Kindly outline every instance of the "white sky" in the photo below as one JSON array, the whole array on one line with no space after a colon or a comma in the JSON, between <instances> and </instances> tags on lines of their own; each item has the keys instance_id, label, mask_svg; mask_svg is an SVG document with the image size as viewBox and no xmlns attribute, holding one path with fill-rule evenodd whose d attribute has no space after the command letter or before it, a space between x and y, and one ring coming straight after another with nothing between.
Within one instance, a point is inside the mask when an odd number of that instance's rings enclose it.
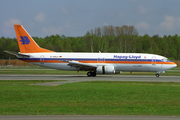
<instances>
[{"instance_id":1,"label":"white sky","mask_svg":"<svg viewBox=\"0 0 180 120\"><path fill-rule=\"evenodd\" d=\"M149 34L150 36L159 34L159 36L180 34L180 0L0 0L0 37L9 37L11 38L16 37L13 24L22 24L27 31L32 36L44 37L57 34L61 35L77 37L78 36L84 36L88 30L89 31L98 27L102 27L106 25L119 26L127 25L131 25L135 27L138 31L139 35Z\"/></svg>"}]
</instances>

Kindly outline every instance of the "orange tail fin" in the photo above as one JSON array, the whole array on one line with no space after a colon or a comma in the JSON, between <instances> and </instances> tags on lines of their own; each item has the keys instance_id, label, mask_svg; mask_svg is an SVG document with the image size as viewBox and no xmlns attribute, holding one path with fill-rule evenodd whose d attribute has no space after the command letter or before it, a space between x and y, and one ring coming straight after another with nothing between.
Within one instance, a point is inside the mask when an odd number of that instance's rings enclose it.
<instances>
[{"instance_id":1,"label":"orange tail fin","mask_svg":"<svg viewBox=\"0 0 180 120\"><path fill-rule=\"evenodd\" d=\"M14 25L15 30L16 34L19 47L21 53L33 53L48 52L54 52L40 47L39 47L35 41L33 39L23 27L22 25Z\"/></svg>"}]
</instances>

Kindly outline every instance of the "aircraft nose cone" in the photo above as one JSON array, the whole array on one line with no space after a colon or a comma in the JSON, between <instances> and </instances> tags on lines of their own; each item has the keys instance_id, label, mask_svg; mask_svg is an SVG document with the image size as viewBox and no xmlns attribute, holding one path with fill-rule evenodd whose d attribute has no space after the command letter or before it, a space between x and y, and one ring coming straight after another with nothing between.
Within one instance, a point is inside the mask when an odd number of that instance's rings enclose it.
<instances>
[{"instance_id":1,"label":"aircraft nose cone","mask_svg":"<svg viewBox=\"0 0 180 120\"><path fill-rule=\"evenodd\" d=\"M172 68L173 68L177 67L177 64L173 62L174 64L173 63Z\"/></svg>"},{"instance_id":2,"label":"aircraft nose cone","mask_svg":"<svg viewBox=\"0 0 180 120\"><path fill-rule=\"evenodd\" d=\"M177 67L177 64L175 64L175 67Z\"/></svg>"}]
</instances>

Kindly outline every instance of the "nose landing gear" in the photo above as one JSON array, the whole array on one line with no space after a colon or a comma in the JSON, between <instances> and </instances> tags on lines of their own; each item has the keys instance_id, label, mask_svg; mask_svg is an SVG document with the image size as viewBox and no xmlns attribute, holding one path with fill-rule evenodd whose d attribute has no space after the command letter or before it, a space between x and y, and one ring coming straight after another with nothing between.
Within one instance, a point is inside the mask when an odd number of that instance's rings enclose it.
<instances>
[{"instance_id":1,"label":"nose landing gear","mask_svg":"<svg viewBox=\"0 0 180 120\"><path fill-rule=\"evenodd\" d=\"M154 75L157 77L161 76L158 74L163 73L165 73L165 71L159 71Z\"/></svg>"},{"instance_id":2,"label":"nose landing gear","mask_svg":"<svg viewBox=\"0 0 180 120\"><path fill-rule=\"evenodd\" d=\"M158 77L159 77L159 73L156 73L155 76Z\"/></svg>"}]
</instances>

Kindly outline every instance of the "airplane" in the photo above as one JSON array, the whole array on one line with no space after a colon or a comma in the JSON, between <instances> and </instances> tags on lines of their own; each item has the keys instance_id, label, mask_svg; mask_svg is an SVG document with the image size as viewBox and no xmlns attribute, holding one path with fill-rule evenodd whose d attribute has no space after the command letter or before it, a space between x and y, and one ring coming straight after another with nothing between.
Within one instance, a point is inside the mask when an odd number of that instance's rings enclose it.
<instances>
[{"instance_id":1,"label":"airplane","mask_svg":"<svg viewBox=\"0 0 180 120\"><path fill-rule=\"evenodd\" d=\"M56 52L39 47L38 45L29 34L23 27L22 25L14 25L15 30L20 51L19 53L8 51L4 51L6 52L13 55L17 56L17 58L23 61L28 62L32 64L40 66L59 70L82 71L88 71L86 76L91 77L91 76L95 77L98 74L118 74L122 72L120 71L141 72L156 72L155 76L158 77L160 73L164 73L165 71L173 68L177 66L175 63L169 60L166 57L154 54L136 53L100 53L102 52L97 53L93 53L71 52Z\"/></svg>"}]
</instances>

